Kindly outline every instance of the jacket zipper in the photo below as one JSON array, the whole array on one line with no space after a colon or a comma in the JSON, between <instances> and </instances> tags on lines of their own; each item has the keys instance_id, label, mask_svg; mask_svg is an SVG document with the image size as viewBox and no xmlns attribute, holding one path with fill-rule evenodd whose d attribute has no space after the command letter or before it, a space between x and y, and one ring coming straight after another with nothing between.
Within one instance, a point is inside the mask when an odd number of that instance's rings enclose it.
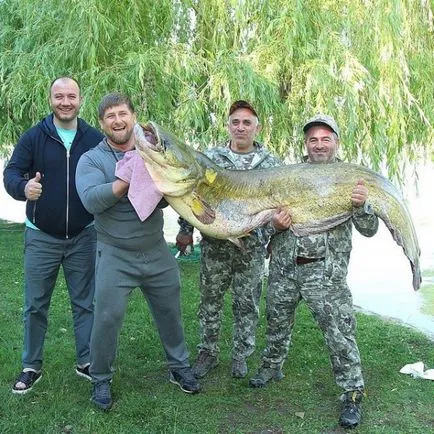
<instances>
[{"instance_id":1,"label":"jacket zipper","mask_svg":"<svg viewBox=\"0 0 434 434\"><path fill-rule=\"evenodd\" d=\"M66 187L66 207L65 236L67 240L69 237L69 186L70 170L70 166L69 162L70 158L70 151L65 148L66 150L66 162L67 166ZM63 142L52 135L49 135L52 139L61 144L62 148L64 146Z\"/></svg>"},{"instance_id":2,"label":"jacket zipper","mask_svg":"<svg viewBox=\"0 0 434 434\"><path fill-rule=\"evenodd\" d=\"M35 201L34 204L33 209L32 222L36 227L36 216L35 218L36 212L36 207L37 201Z\"/></svg>"},{"instance_id":3,"label":"jacket zipper","mask_svg":"<svg viewBox=\"0 0 434 434\"><path fill-rule=\"evenodd\" d=\"M67 240L69 237L69 199L70 191L69 186L70 182L70 150L67 150L67 159L66 163L67 163L66 190L66 219L66 233L65 235Z\"/></svg>"}]
</instances>

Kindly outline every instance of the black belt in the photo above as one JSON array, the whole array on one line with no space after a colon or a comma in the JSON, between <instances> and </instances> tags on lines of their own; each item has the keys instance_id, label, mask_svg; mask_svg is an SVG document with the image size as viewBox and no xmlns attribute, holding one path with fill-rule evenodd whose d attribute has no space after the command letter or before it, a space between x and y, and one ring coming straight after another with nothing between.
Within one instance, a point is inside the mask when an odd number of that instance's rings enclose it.
<instances>
[{"instance_id":1,"label":"black belt","mask_svg":"<svg viewBox=\"0 0 434 434\"><path fill-rule=\"evenodd\" d=\"M296 257L296 263L297 265L301 265L310 263L324 260L326 258L314 258L300 257Z\"/></svg>"}]
</instances>

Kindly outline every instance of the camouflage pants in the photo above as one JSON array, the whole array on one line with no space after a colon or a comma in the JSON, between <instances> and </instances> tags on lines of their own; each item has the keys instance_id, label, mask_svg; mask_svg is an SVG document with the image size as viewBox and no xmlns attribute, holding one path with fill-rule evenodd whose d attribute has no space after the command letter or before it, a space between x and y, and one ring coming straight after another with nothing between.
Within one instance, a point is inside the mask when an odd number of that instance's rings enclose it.
<instances>
[{"instance_id":1,"label":"camouflage pants","mask_svg":"<svg viewBox=\"0 0 434 434\"><path fill-rule=\"evenodd\" d=\"M232 294L233 329L233 349L232 358L237 359L242 359L250 355L255 350L255 337L259 314L259 302L261 294L264 271L265 248L253 236L245 240L246 252L242 252L237 246L227 241L221 241L209 242L203 239L201 243L200 298L198 313L201 342L198 346L199 350L205 350L216 356L219 351L218 342L221 326L225 293L230 287Z\"/></svg>"},{"instance_id":2,"label":"camouflage pants","mask_svg":"<svg viewBox=\"0 0 434 434\"><path fill-rule=\"evenodd\" d=\"M363 390L364 386L359 351L354 337L356 322L353 311L352 296L346 282L346 272L340 273L340 277L328 272L327 267L328 261L323 260L302 265L294 265L290 271L284 271L270 267L270 273L267 297L267 343L263 361L272 366L281 366L287 355L294 323L296 308L300 301L304 300L324 335L325 341L329 351L331 363L336 383L345 391L356 390Z\"/></svg>"}]
</instances>

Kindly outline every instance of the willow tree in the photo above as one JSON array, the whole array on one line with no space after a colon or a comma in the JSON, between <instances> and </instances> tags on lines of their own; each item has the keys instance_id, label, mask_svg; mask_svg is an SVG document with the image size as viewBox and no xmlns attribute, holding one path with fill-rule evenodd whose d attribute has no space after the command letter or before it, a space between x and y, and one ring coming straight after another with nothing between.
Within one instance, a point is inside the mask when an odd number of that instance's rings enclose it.
<instances>
[{"instance_id":1,"label":"willow tree","mask_svg":"<svg viewBox=\"0 0 434 434\"><path fill-rule=\"evenodd\" d=\"M140 119L152 119L166 126L198 147L204 147L225 138L225 119L228 106L235 99L247 99L257 106L263 125L263 139L271 149L290 160L296 160L302 151L301 122L315 112L324 111L336 117L342 129L342 156L349 161L362 162L376 168L386 162L390 175L399 174L402 164L432 155L434 139L434 79L434 37L432 4L427 0L364 0L359 2L316 0L133 0L126 2L113 2L109 0L73 0L67 3L59 0L2 0L0 4L0 141L3 151L16 140L17 136L47 112L47 88L50 81L59 75L72 75L81 82L85 99L81 115L96 124L96 106L104 93L116 90L130 94L137 107Z\"/></svg>"}]
</instances>

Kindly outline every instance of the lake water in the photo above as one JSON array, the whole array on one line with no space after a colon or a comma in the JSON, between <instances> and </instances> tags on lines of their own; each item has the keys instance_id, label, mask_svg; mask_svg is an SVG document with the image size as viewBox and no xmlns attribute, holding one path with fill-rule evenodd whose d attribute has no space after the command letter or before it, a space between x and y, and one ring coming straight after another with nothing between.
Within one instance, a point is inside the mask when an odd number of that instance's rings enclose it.
<instances>
[{"instance_id":1,"label":"lake water","mask_svg":"<svg viewBox=\"0 0 434 434\"><path fill-rule=\"evenodd\" d=\"M418 195L412 185L408 187L405 193L418 235L422 253L421 262L423 281L421 290L415 293L412 288L412 277L409 263L404 255L401 247L397 246L384 224L381 222L379 232L372 238L364 238L354 231L353 248L349 270L348 281L352 291L355 305L365 311L377 314L403 323L415 327L434 340L434 210L432 206L432 190L434 183L434 166L430 164L419 168ZM1 182L0 191L0 219L16 222L23 222L25 218L24 203L16 201L7 195ZM174 242L178 230L177 215L171 208L165 208L165 236L168 242ZM3 162L0 160L0 171L3 172Z\"/></svg>"},{"instance_id":2,"label":"lake water","mask_svg":"<svg viewBox=\"0 0 434 434\"><path fill-rule=\"evenodd\" d=\"M396 244L388 230L381 221L378 233L372 238L364 238L356 232L353 237L354 244L349 271L349 283L353 293L355 304L369 311L404 322L421 330L434 339L434 209L432 204L434 179L434 164L428 164L418 168L419 176L418 193L411 184L406 188L404 193L414 222L421 250L422 287L417 293L412 290L412 275L410 265L401 248Z\"/></svg>"}]
</instances>

